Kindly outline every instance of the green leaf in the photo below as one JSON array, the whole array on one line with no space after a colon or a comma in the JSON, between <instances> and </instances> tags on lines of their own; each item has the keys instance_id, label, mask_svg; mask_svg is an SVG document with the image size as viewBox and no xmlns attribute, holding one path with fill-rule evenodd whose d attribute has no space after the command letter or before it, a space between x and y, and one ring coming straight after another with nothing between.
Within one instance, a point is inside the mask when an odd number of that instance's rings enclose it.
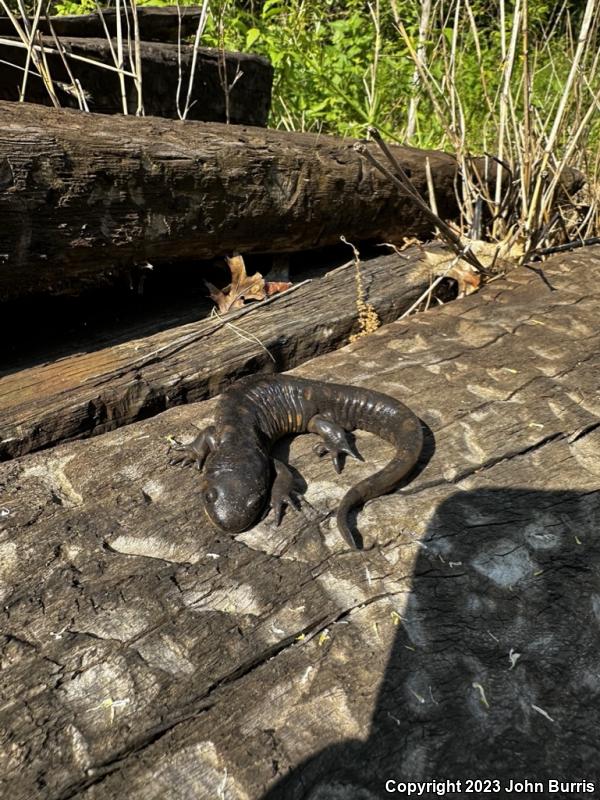
<instances>
[{"instance_id":1,"label":"green leaf","mask_svg":"<svg viewBox=\"0 0 600 800\"><path fill-rule=\"evenodd\" d=\"M246 48L251 48L254 43L260 38L261 34L260 29L253 27L248 30L246 34Z\"/></svg>"},{"instance_id":2,"label":"green leaf","mask_svg":"<svg viewBox=\"0 0 600 800\"><path fill-rule=\"evenodd\" d=\"M284 11L284 7L282 5L281 0L266 0L263 6L262 13L263 19L268 20Z\"/></svg>"}]
</instances>

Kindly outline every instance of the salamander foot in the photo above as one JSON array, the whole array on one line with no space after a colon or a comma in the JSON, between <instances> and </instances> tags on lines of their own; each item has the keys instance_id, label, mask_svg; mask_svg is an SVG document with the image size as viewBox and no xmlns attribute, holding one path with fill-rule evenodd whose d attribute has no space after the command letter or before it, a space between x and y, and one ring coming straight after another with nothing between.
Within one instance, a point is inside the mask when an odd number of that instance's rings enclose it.
<instances>
[{"instance_id":1,"label":"salamander foot","mask_svg":"<svg viewBox=\"0 0 600 800\"><path fill-rule=\"evenodd\" d=\"M168 461L170 465L178 465L186 467L194 463L199 471L201 470L205 460L209 453L216 447L215 430L214 426L210 426L200 433L193 441L186 445L178 444L172 445L168 448L179 453Z\"/></svg>"},{"instance_id":2,"label":"salamander foot","mask_svg":"<svg viewBox=\"0 0 600 800\"><path fill-rule=\"evenodd\" d=\"M344 429L323 415L316 415L309 421L308 430L321 436L322 442L316 444L313 449L320 458L328 453L331 457L336 473L340 474L343 464L343 453L363 462L364 459L358 452L353 444L349 441L347 433Z\"/></svg>"},{"instance_id":3,"label":"salamander foot","mask_svg":"<svg viewBox=\"0 0 600 800\"><path fill-rule=\"evenodd\" d=\"M290 507L297 511L301 508L299 497L297 492L294 488L294 477L287 465L277 459L273 459L275 468L276 474L271 493L271 503L274 514L274 520L276 527L280 524L283 514L284 507Z\"/></svg>"}]
</instances>

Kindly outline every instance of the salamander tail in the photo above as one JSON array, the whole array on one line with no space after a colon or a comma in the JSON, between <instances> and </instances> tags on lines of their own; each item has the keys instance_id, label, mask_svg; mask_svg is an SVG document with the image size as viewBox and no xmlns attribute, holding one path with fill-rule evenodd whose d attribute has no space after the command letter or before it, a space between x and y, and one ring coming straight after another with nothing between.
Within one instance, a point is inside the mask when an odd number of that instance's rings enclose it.
<instances>
[{"instance_id":1,"label":"salamander tail","mask_svg":"<svg viewBox=\"0 0 600 800\"><path fill-rule=\"evenodd\" d=\"M359 545L354 535L350 529L348 521L348 515L351 509L363 502L363 498L360 492L354 486L344 496L338 508L336 520L338 529L343 538L352 549L362 549L362 544Z\"/></svg>"}]
</instances>

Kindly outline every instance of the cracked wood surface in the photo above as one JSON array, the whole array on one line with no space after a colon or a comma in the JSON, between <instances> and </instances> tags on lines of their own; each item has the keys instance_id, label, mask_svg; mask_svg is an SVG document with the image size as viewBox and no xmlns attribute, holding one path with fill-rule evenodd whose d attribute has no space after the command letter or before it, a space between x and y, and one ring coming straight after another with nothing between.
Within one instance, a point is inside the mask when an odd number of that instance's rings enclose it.
<instances>
[{"instance_id":1,"label":"cracked wood surface","mask_svg":"<svg viewBox=\"0 0 600 800\"><path fill-rule=\"evenodd\" d=\"M176 260L209 258L233 252L286 253L338 243L342 234L355 242L363 240L386 241L431 231L431 223L406 194L402 194L353 150L354 140L321 135L151 117L111 116L0 101L0 277L0 301L36 292L77 293L87 287L114 281L116 276L148 261L155 264ZM427 196L426 161L429 157L439 214L446 219L458 214L455 187L457 164L452 155L396 146L393 150L421 194ZM581 176L572 172L565 178L571 187L579 184Z\"/></svg>"},{"instance_id":2,"label":"cracked wood surface","mask_svg":"<svg viewBox=\"0 0 600 800\"><path fill-rule=\"evenodd\" d=\"M70 439L103 433L185 402L195 402L215 395L236 379L247 373L282 371L344 344L357 328L355 266L351 264L331 271L325 277L293 287L291 291L222 318L205 319L89 352L85 352L0 375L0 461ZM410 253L380 257L361 264L361 274L368 300L384 323L400 316L427 288L431 279L431 269L414 248Z\"/></svg>"},{"instance_id":3,"label":"cracked wood surface","mask_svg":"<svg viewBox=\"0 0 600 800\"><path fill-rule=\"evenodd\" d=\"M387 460L389 446L359 431L356 441L367 462L348 463L340 478L312 453L312 436L297 437L290 445L290 459L307 484L301 515L287 514L278 530L269 518L234 539L211 530L203 515L195 473L167 466L166 435L189 437L210 420L216 400L179 408L90 440L63 445L1 465L0 593L2 613L0 664L0 794L14 798L102 800L128 798L371 800L387 796L386 779L584 777L598 764L598 628L600 617L600 363L597 310L600 280L600 249L543 264L544 277L523 268L468 298L384 328L357 343L304 364L296 374L368 386L407 401L430 430L420 473L402 491L371 501L357 517L368 550L349 553L336 531L333 514L345 487Z\"/></svg>"}]
</instances>

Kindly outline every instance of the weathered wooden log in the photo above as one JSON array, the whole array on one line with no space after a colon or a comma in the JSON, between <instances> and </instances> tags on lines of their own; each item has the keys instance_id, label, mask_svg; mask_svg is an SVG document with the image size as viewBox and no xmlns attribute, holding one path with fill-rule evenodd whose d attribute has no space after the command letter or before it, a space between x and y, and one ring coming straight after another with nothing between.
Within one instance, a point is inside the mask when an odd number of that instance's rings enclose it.
<instances>
[{"instance_id":1,"label":"weathered wooden log","mask_svg":"<svg viewBox=\"0 0 600 800\"><path fill-rule=\"evenodd\" d=\"M168 466L166 435L188 438L211 421L215 401L186 406L85 442L74 442L0 465L0 795L15 800L119 800L178 799L384 798L386 781L425 780L583 777L597 764L600 709L597 699L600 490L600 376L597 310L600 299L599 250L548 261L543 270L553 292L534 271L519 270L470 297L383 329L347 348L315 359L296 371L302 376L370 386L407 402L431 429L426 458L408 487L367 504L357 521L370 549L350 554L336 531L333 514L346 487L384 464L392 449L375 436L357 435L365 464L350 459L340 477L312 452L314 436L296 437L289 458L308 484L300 513L287 513L278 529L270 517L234 538L214 531L205 519L197 471ZM555 796L586 796L577 790Z\"/></svg>"},{"instance_id":2,"label":"weathered wooden log","mask_svg":"<svg viewBox=\"0 0 600 800\"><path fill-rule=\"evenodd\" d=\"M265 126L270 108L273 70L269 62L261 56L219 51L210 47L197 50L196 64L187 119ZM140 49L142 67L142 93L144 113L148 116L176 118L185 110L189 82L192 74L193 46L188 44L181 45L141 42ZM79 81L85 93L90 111L105 114L124 113L118 73L101 65L115 66L109 41L105 39L63 38L61 42L72 76ZM14 45L0 43L0 100L17 101L19 97L27 52L16 40ZM63 107L80 108L72 89L72 79L52 37L41 37L41 44L57 98ZM52 105L51 99L35 68L31 66L24 97L28 102ZM138 106L138 93L134 78L125 76L126 103L129 113L135 114ZM179 67L182 71L178 108ZM95 65L72 56L94 60ZM130 65L126 63L124 68L132 72ZM112 47L116 53L116 44L113 40Z\"/></svg>"},{"instance_id":3,"label":"weathered wooden log","mask_svg":"<svg viewBox=\"0 0 600 800\"><path fill-rule=\"evenodd\" d=\"M100 434L182 403L210 398L247 371L282 371L346 343L351 333L357 331L357 297L353 265L337 268L323 278L301 284L286 293L232 313L221 319L205 319L150 335L128 332L128 342L83 353L80 347L69 357L0 375L0 461L69 439ZM368 288L368 299L383 323L395 319L428 287L431 271L419 252L402 257L395 254L367 261L360 266L363 282Z\"/></svg>"},{"instance_id":4,"label":"weathered wooden log","mask_svg":"<svg viewBox=\"0 0 600 800\"><path fill-rule=\"evenodd\" d=\"M140 40L177 43L179 32L179 22L177 9L170 7L147 7L137 7ZM85 15L50 16L51 25L58 36L95 38L105 37L105 30L99 13ZM182 39L195 34L201 15L201 8L196 6L181 6L181 35ZM111 37L116 35L116 12L113 7L102 10L102 16ZM14 26L8 17L0 15L0 36L13 36L15 32ZM132 30L132 17L122 9L121 14L122 29L126 37L128 30ZM51 28L46 18L40 17L37 29L44 34L51 34ZM29 19L30 27L34 19Z\"/></svg>"},{"instance_id":5,"label":"weathered wooden log","mask_svg":"<svg viewBox=\"0 0 600 800\"><path fill-rule=\"evenodd\" d=\"M353 141L320 135L148 118L111 117L0 102L0 213L4 224L0 230L0 299L35 291L64 292L95 284L139 263L214 256L230 252L290 252L339 242L341 234L353 241L398 239L431 231L431 223L415 204L353 151ZM430 160L439 213L446 218L457 214L455 187L457 165L452 155L397 146L394 151L420 191L427 196L425 161Z\"/></svg>"}]
</instances>

